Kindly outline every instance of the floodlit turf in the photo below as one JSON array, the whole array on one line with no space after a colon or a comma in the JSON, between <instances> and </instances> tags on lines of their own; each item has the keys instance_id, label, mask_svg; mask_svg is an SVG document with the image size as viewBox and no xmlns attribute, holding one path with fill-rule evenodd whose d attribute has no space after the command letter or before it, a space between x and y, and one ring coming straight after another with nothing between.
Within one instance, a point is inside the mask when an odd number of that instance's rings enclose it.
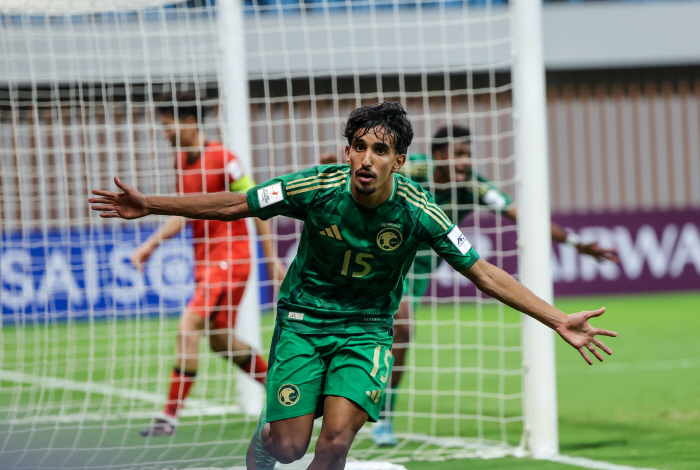
<instances>
[{"instance_id":1,"label":"floodlit turf","mask_svg":"<svg viewBox=\"0 0 700 470\"><path fill-rule=\"evenodd\" d=\"M147 392L151 398L165 395L177 320L131 319L2 327L0 357L3 373L20 371L33 379L20 385L13 379L0 380L0 461L4 468L18 463L21 468L129 467L159 460L158 468L225 467L243 464L242 456L254 423L235 414L184 418L176 437L145 440L137 434L156 407L152 400L131 396L128 391ZM700 330L700 293L677 293L673 294L563 299L556 304L566 312L607 306L609 311L593 325L617 330L621 337L605 341L615 352L604 364L587 365L573 349L557 339L557 356L561 453L628 466L675 470L700 468L700 351L697 335ZM414 413L407 413L409 398L404 395L399 399L396 426L399 431L432 432L446 437L459 433L517 445L521 432L517 345L519 341L518 316L490 305L480 310L468 304L457 314L453 307L422 308L417 316L416 343L410 359L419 372L405 376L405 386L411 388ZM201 406L233 404L235 393L235 370L215 355L203 352L199 379L191 395ZM510 458L506 459L403 463L409 469L562 469L574 467L557 463ZM353 452L360 457L378 457L384 451L371 447L366 439L359 441ZM73 385L57 384L50 389L29 382L45 376L70 378ZM86 383L105 384L127 392L107 398L102 390L79 388ZM388 456L398 457L419 446L411 443ZM515 374L490 374L498 367ZM93 417L80 423L73 418L81 415ZM500 315L505 327L490 322ZM438 351L428 346L436 340L441 345ZM265 344L269 344L271 329L266 328ZM451 417L456 411L463 417L459 421ZM432 372L432 365L439 366L441 373ZM456 387L462 392L444 394ZM476 412L487 419L473 418ZM57 424L58 414L66 419Z\"/></svg>"}]
</instances>

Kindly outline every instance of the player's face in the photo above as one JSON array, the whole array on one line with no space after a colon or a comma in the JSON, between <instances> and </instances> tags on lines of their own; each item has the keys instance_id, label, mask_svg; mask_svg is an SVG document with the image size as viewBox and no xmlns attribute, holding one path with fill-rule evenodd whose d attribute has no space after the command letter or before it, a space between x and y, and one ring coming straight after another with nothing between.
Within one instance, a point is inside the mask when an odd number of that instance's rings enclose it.
<instances>
[{"instance_id":1,"label":"player's face","mask_svg":"<svg viewBox=\"0 0 700 470\"><path fill-rule=\"evenodd\" d=\"M388 198L391 192L393 183L392 173L399 170L405 161L405 154L397 154L389 135L382 128L378 127L360 136L361 132L353 140L351 145L346 147L345 152L346 158L351 168L351 183L353 187L353 192L356 196L365 197L367 203L374 205L381 203Z\"/></svg>"},{"instance_id":2,"label":"player's face","mask_svg":"<svg viewBox=\"0 0 700 470\"><path fill-rule=\"evenodd\" d=\"M445 149L435 152L433 156L434 160L438 162L436 166L436 170L444 175L444 181L452 181L452 171L454 168L454 182L462 182L470 180L472 163L471 156L471 144L468 142L452 142Z\"/></svg>"},{"instance_id":3,"label":"player's face","mask_svg":"<svg viewBox=\"0 0 700 470\"><path fill-rule=\"evenodd\" d=\"M164 129L164 136L171 144L173 148L178 148L185 150L191 148L195 148L199 145L198 136L198 128L196 120L189 118L184 122L174 119L172 115L162 114L160 118Z\"/></svg>"}]
</instances>

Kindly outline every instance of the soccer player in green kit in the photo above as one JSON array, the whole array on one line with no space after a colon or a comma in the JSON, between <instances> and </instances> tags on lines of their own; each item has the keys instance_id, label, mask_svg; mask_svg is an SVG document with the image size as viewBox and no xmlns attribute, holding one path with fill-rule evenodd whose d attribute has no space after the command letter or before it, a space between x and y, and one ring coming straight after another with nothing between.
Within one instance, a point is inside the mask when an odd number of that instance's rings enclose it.
<instances>
[{"instance_id":1,"label":"soccer player in green kit","mask_svg":"<svg viewBox=\"0 0 700 470\"><path fill-rule=\"evenodd\" d=\"M510 197L485 177L472 169L471 133L468 128L457 125L440 127L432 136L431 155L415 153L408 155L407 162L398 172L419 184L433 195L434 201L452 221L458 224L474 211L476 206L482 206L515 222L517 218L517 210ZM432 273L437 269L440 259L434 255L429 245L424 244L419 249L409 275L404 280L404 297L394 318L394 343L392 351L395 361L389 386L382 398L387 401L373 430L373 441L380 445L396 445L398 441L393 432L391 416L397 396L395 392L403 375L407 350L411 340L413 312L427 291ZM616 250L599 247L597 243L583 243L576 234L569 233L556 223L551 222L551 236L555 242L572 244L580 253L592 256L601 261L606 259L615 262L619 262ZM320 156L320 163L325 164L336 162L338 157L331 152Z\"/></svg>"},{"instance_id":2,"label":"soccer player in green kit","mask_svg":"<svg viewBox=\"0 0 700 470\"><path fill-rule=\"evenodd\" d=\"M342 470L355 435L366 422L378 419L382 393L392 372L392 317L401 299L403 282L420 244L425 243L484 292L554 329L592 365L588 352L603 361L599 348L611 355L611 351L595 335L617 336L613 332L592 327L587 320L604 312L604 308L567 315L543 301L503 271L481 259L466 239L418 184L398 175L414 132L403 108L396 102L358 108L350 114L345 128L347 165L322 166L272 179L248 191L247 195L222 193L175 197L145 196L114 178L122 193L99 190L92 191L99 197L89 200L102 217L132 219L155 213L201 219L234 220L253 216L265 219L282 214L305 221L297 255L289 269L280 291L277 322L270 354L266 406L261 413L245 459L249 470L272 470L276 462L289 463L301 458L309 447L314 419L322 414L324 418L310 470Z\"/></svg>"},{"instance_id":3,"label":"soccer player in green kit","mask_svg":"<svg viewBox=\"0 0 700 470\"><path fill-rule=\"evenodd\" d=\"M472 167L471 134L468 128L456 125L440 127L433 135L431 145L431 156L420 154L410 154L407 163L400 172L419 184L433 195L434 200L451 220L458 224L474 211L477 205L484 207L512 221L517 222L517 211L508 194L502 191L484 176L474 171ZM412 268L411 276L406 277L404 285L404 298L395 316L393 350L395 361L389 388L384 396L386 404L380 419L373 430L373 442L382 445L394 445L398 442L393 433L391 417L397 395L392 391L398 388L404 369L406 353L411 340L411 330L413 311L428 289L431 274L438 266L439 260L430 250L430 246L424 245L419 249ZM596 242L584 243L574 233L569 233L556 223L551 222L551 237L554 242L571 244L582 254L591 256L600 261L607 259L615 263L619 262L616 250L599 247Z\"/></svg>"}]
</instances>

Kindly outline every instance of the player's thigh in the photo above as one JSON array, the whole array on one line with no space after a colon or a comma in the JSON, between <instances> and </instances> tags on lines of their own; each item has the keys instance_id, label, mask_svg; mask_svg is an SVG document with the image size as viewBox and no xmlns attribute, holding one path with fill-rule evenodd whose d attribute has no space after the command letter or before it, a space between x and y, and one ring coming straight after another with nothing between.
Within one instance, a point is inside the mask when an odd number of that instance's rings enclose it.
<instances>
[{"instance_id":1,"label":"player's thigh","mask_svg":"<svg viewBox=\"0 0 700 470\"><path fill-rule=\"evenodd\" d=\"M267 418L268 422L297 417L315 412L322 402L323 385L326 372L326 365L322 360L318 351L319 342L327 341L327 338L311 335L302 335L276 326L270 350L270 358L267 379Z\"/></svg>"},{"instance_id":2,"label":"player's thigh","mask_svg":"<svg viewBox=\"0 0 700 470\"><path fill-rule=\"evenodd\" d=\"M203 320L208 330L210 327L210 320L218 305L223 302L227 294L224 282L216 279L208 269L204 268L198 268L195 272L195 289L192 297L188 303L186 309Z\"/></svg>"},{"instance_id":3,"label":"player's thigh","mask_svg":"<svg viewBox=\"0 0 700 470\"><path fill-rule=\"evenodd\" d=\"M304 415L270 422L270 431L273 444L276 453L285 455L287 460L297 460L303 456L308 449L312 435L314 421L315 417L313 413Z\"/></svg>"},{"instance_id":4,"label":"player's thigh","mask_svg":"<svg viewBox=\"0 0 700 470\"><path fill-rule=\"evenodd\" d=\"M211 335L223 335L233 337L233 330L236 324L238 308L244 293L249 273L248 265L221 273L216 277L212 277L211 289L216 289L220 291L220 295L209 297L217 300L216 304L213 304L209 307L211 312L208 324ZM231 338L220 338L229 342Z\"/></svg>"},{"instance_id":5,"label":"player's thigh","mask_svg":"<svg viewBox=\"0 0 700 470\"><path fill-rule=\"evenodd\" d=\"M388 381L391 375L394 359L391 351L393 338L389 332L379 332L350 336L345 339L340 347L335 351L328 367L324 389L324 394L328 396L337 396L346 398L358 404L369 416L369 420L374 422L378 419L382 403L381 399Z\"/></svg>"},{"instance_id":6,"label":"player's thigh","mask_svg":"<svg viewBox=\"0 0 700 470\"><path fill-rule=\"evenodd\" d=\"M353 401L343 397L335 396L327 396L324 403L324 417L320 434L316 447L316 454L325 452L336 453L343 453L346 455L357 433L367 421L369 417L367 412L363 408Z\"/></svg>"},{"instance_id":7,"label":"player's thigh","mask_svg":"<svg viewBox=\"0 0 700 470\"><path fill-rule=\"evenodd\" d=\"M187 306L183 311L180 317L178 327L180 334L195 333L201 334L201 331L205 329L206 325L205 318L201 316L194 310Z\"/></svg>"}]
</instances>

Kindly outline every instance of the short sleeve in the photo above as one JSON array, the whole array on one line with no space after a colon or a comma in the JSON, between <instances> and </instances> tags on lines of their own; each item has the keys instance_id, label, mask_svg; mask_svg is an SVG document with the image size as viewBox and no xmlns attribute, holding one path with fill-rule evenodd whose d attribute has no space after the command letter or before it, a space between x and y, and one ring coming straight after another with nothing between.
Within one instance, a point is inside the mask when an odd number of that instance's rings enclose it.
<instances>
[{"instance_id":1,"label":"short sleeve","mask_svg":"<svg viewBox=\"0 0 700 470\"><path fill-rule=\"evenodd\" d=\"M453 225L449 231L441 235L437 236L429 243L435 252L454 268L456 271L460 272L470 267L479 259L479 255L456 225Z\"/></svg>"},{"instance_id":2,"label":"short sleeve","mask_svg":"<svg viewBox=\"0 0 700 470\"><path fill-rule=\"evenodd\" d=\"M282 177L271 179L248 190L246 195L248 203L249 209L255 216L263 220L266 220L274 216L283 215L302 220L305 220L306 213L299 206L294 198L287 195L285 191L285 181Z\"/></svg>"},{"instance_id":3,"label":"short sleeve","mask_svg":"<svg viewBox=\"0 0 700 470\"><path fill-rule=\"evenodd\" d=\"M426 232L424 241L441 257L457 271L461 271L470 267L478 260L479 256L457 226L453 224L443 211L434 201L430 193L414 186L409 186L404 183L400 183L403 193L409 202L419 209L419 215L418 219Z\"/></svg>"},{"instance_id":4,"label":"short sleeve","mask_svg":"<svg viewBox=\"0 0 700 470\"><path fill-rule=\"evenodd\" d=\"M305 220L309 211L315 200L326 192L344 185L347 178L348 169L341 166L318 166L303 171L274 178L252 188L247 191L247 199L250 211L257 217L266 220L274 216L283 215L301 220Z\"/></svg>"}]
</instances>

